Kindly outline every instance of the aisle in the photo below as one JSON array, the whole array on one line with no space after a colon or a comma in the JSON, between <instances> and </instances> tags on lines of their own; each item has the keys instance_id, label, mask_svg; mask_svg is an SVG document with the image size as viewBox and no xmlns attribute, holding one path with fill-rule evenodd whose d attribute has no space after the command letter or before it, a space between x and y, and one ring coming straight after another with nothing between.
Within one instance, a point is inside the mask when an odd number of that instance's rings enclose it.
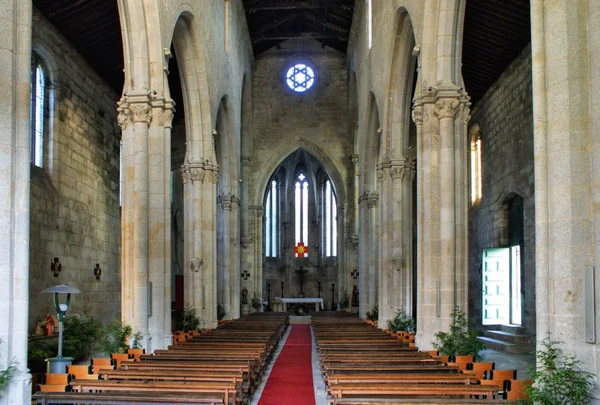
<instances>
[{"instance_id":1,"label":"aisle","mask_svg":"<svg viewBox=\"0 0 600 405\"><path fill-rule=\"evenodd\" d=\"M311 358L312 350L310 325L292 325L290 333L281 352L276 361L257 405L308 405L315 404Z\"/></svg>"}]
</instances>

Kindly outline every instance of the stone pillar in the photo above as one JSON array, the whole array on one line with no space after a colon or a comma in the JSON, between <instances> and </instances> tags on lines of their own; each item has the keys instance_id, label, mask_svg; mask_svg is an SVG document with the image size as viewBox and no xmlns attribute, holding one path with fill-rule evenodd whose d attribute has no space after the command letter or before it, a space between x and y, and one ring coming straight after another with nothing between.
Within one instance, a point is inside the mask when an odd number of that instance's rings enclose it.
<instances>
[{"instance_id":1,"label":"stone pillar","mask_svg":"<svg viewBox=\"0 0 600 405\"><path fill-rule=\"evenodd\" d=\"M423 176L419 179L419 197L422 202L419 214L418 285L417 346L429 348L436 332L448 330L452 320L451 315L456 305L466 312L466 236L467 195L465 162L466 156L466 136L464 136L464 120L462 115L455 122L455 117L460 105L461 113L468 113L468 97L455 85L441 86L437 89L417 98L413 115L418 129L418 173ZM433 112L437 120L429 119Z\"/></svg>"},{"instance_id":2,"label":"stone pillar","mask_svg":"<svg viewBox=\"0 0 600 405\"><path fill-rule=\"evenodd\" d=\"M149 256L149 125L152 118L152 101L149 92L132 90L119 102L119 123L123 131L124 190L123 195L122 210L124 214L122 218L122 286L122 310L122 322L132 326L134 333L141 332L143 336L142 347L152 350L152 339L149 332L148 305ZM162 343L162 335L158 344Z\"/></svg>"},{"instance_id":3,"label":"stone pillar","mask_svg":"<svg viewBox=\"0 0 600 405\"><path fill-rule=\"evenodd\" d=\"M174 117L175 105L174 101L167 99L165 103L164 116L164 139L163 166L165 182L163 196L163 205L165 222L164 233L165 233L163 241L165 254L164 259L163 283L164 289L163 295L164 299L163 304L164 317L163 318L164 324L163 329L164 333L163 344L163 348L166 348L173 343L172 334L171 303L171 283L172 279L171 238L171 140L172 122Z\"/></svg>"},{"instance_id":4,"label":"stone pillar","mask_svg":"<svg viewBox=\"0 0 600 405\"><path fill-rule=\"evenodd\" d=\"M456 283L455 260L455 181L454 160L455 156L454 131L454 117L457 111L459 102L456 98L441 98L435 102L435 113L439 120L439 156L440 168L439 185L440 193L439 208L440 212L439 233L440 246L439 265L440 297L441 304L440 308L443 328L450 324L452 311L457 303L455 293Z\"/></svg>"},{"instance_id":5,"label":"stone pillar","mask_svg":"<svg viewBox=\"0 0 600 405\"><path fill-rule=\"evenodd\" d=\"M222 248L219 252L221 256L222 264L220 271L223 273L218 275L219 279L221 282L219 294L220 302L227 314L231 314L231 283L233 279L231 272L233 265L234 257L232 257L232 252L233 242L231 237L232 227L232 200L231 195L223 194L218 199L219 204L218 209L222 210L222 214L223 219L222 224L222 228L220 231L223 235L223 241Z\"/></svg>"},{"instance_id":6,"label":"stone pillar","mask_svg":"<svg viewBox=\"0 0 600 405\"><path fill-rule=\"evenodd\" d=\"M368 194L367 205L367 222L368 228L362 228L364 229L368 229L369 240L368 247L368 285L367 308L369 312L378 301L379 265L379 229L378 212L379 194L376 192L372 192Z\"/></svg>"},{"instance_id":7,"label":"stone pillar","mask_svg":"<svg viewBox=\"0 0 600 405\"><path fill-rule=\"evenodd\" d=\"M216 328L217 324L216 310L217 308L217 268L216 213L217 204L216 199L216 190L218 179L218 166L206 162L205 167L206 174L205 180L202 184L202 235L200 236L202 240L202 249L205 265L203 265L205 298L202 304L202 315L200 318L202 327L207 328Z\"/></svg>"},{"instance_id":8,"label":"stone pillar","mask_svg":"<svg viewBox=\"0 0 600 405\"><path fill-rule=\"evenodd\" d=\"M202 161L189 162L189 161L182 166L182 179L184 191L184 212L185 216L184 225L184 284L184 305L195 309L197 317L201 315L205 292L203 274L202 270L205 264L202 254L202 202L201 198L202 190L202 182L204 179L205 173Z\"/></svg>"},{"instance_id":9,"label":"stone pillar","mask_svg":"<svg viewBox=\"0 0 600 405\"><path fill-rule=\"evenodd\" d=\"M359 249L358 257L359 265L359 283L358 287L359 293L359 318L365 318L368 310L368 297L369 275L369 252L368 227L368 213L367 204L368 194L364 193L358 198L359 214L359 229L365 230L358 236L360 241L358 245Z\"/></svg>"},{"instance_id":10,"label":"stone pillar","mask_svg":"<svg viewBox=\"0 0 600 405\"><path fill-rule=\"evenodd\" d=\"M600 181L600 136L597 129L600 118L598 107L600 100L600 41L597 28L600 18L598 1L573 0L567 3L531 0L535 186L536 264L536 317L537 339L542 340L550 333L552 340L565 342L560 346L583 363L582 368L597 375L600 370L600 359L598 355L598 300L600 257L599 250L600 222L598 185ZM595 267L596 302L586 308L584 272L585 267ZM595 325L586 325L585 318L586 311L595 311ZM586 326L595 332L595 339L590 339Z\"/></svg>"},{"instance_id":11,"label":"stone pillar","mask_svg":"<svg viewBox=\"0 0 600 405\"><path fill-rule=\"evenodd\" d=\"M379 226L378 239L379 243L378 256L378 301L379 314L378 323L379 327L385 327L389 318L394 293L393 286L392 259L394 220L394 215L395 197L393 189L393 184L390 177L390 167L391 163L388 159L377 165L376 177L378 182L378 189L381 193L381 201L379 204L379 216L378 220Z\"/></svg>"},{"instance_id":12,"label":"stone pillar","mask_svg":"<svg viewBox=\"0 0 600 405\"><path fill-rule=\"evenodd\" d=\"M151 300L148 307L149 325L149 332L153 346L146 347L147 351L166 348L169 344L171 332L171 248L170 244L171 224L170 203L171 183L171 153L170 130L174 106L172 100L166 99L160 95L152 95L151 105L152 109L152 119L148 132L148 151L149 199L148 220L149 224L148 249L149 260L148 265L148 296Z\"/></svg>"},{"instance_id":13,"label":"stone pillar","mask_svg":"<svg viewBox=\"0 0 600 405\"><path fill-rule=\"evenodd\" d=\"M30 193L30 103L31 34L32 5L30 1L0 0L3 30L0 45L0 109L0 191L0 238L3 258L0 262L0 342L0 369L6 369L12 360L17 370L0 397L0 404L27 404L31 402L31 376L27 367L28 316L29 298L29 237Z\"/></svg>"},{"instance_id":14,"label":"stone pillar","mask_svg":"<svg viewBox=\"0 0 600 405\"><path fill-rule=\"evenodd\" d=\"M231 200L231 232L229 242L232 246L231 253L231 265L229 271L229 286L230 290L229 303L229 309L226 314L226 319L238 319L240 316L240 281L241 266L240 230L240 216L241 200L232 195Z\"/></svg>"}]
</instances>

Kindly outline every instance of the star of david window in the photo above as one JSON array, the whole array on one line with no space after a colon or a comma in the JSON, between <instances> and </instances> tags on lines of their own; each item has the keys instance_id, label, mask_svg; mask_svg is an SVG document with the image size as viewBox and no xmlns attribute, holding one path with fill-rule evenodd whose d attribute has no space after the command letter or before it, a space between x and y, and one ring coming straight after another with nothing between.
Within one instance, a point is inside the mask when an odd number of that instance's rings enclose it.
<instances>
[{"instance_id":1,"label":"star of david window","mask_svg":"<svg viewBox=\"0 0 600 405\"><path fill-rule=\"evenodd\" d=\"M305 63L297 63L290 67L289 67L285 75L286 83L291 90L297 93L303 93L312 87L315 81L315 73L312 67Z\"/></svg>"}]
</instances>

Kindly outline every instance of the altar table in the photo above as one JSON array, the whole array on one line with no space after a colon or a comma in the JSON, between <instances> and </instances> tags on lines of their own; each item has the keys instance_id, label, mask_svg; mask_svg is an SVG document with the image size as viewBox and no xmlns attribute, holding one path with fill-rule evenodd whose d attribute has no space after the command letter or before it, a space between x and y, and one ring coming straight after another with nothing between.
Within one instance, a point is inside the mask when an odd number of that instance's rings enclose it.
<instances>
[{"instance_id":1,"label":"altar table","mask_svg":"<svg viewBox=\"0 0 600 405\"><path fill-rule=\"evenodd\" d=\"M316 312L319 312L321 308L322 309L324 309L323 303L323 299L321 298L281 298L281 300L283 304L283 308L284 312L287 312L287 304L290 303L314 303ZM320 308L319 307L320 304Z\"/></svg>"}]
</instances>

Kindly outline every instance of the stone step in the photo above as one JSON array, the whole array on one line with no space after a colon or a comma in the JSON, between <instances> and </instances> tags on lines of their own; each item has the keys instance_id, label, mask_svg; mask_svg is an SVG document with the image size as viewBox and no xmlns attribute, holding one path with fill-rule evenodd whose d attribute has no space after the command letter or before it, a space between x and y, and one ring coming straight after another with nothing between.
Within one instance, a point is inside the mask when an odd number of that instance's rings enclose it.
<instances>
[{"instance_id":1,"label":"stone step","mask_svg":"<svg viewBox=\"0 0 600 405\"><path fill-rule=\"evenodd\" d=\"M480 336L477 338L485 343L487 348L490 349L509 353L518 354L530 354L535 350L530 345L526 344L517 344L504 341L492 338L485 336Z\"/></svg>"},{"instance_id":2,"label":"stone step","mask_svg":"<svg viewBox=\"0 0 600 405\"><path fill-rule=\"evenodd\" d=\"M520 325L502 325L501 328L502 331L507 332L518 335L524 335L527 333L525 327L524 327Z\"/></svg>"},{"instance_id":3,"label":"stone step","mask_svg":"<svg viewBox=\"0 0 600 405\"><path fill-rule=\"evenodd\" d=\"M484 330L484 336L498 340L504 341L510 343L527 345L529 342L529 336L524 334L516 334L508 332L501 330Z\"/></svg>"},{"instance_id":4,"label":"stone step","mask_svg":"<svg viewBox=\"0 0 600 405\"><path fill-rule=\"evenodd\" d=\"M309 315L301 316L295 315L290 315L289 318L289 324L310 324L311 322L311 316Z\"/></svg>"}]
</instances>

